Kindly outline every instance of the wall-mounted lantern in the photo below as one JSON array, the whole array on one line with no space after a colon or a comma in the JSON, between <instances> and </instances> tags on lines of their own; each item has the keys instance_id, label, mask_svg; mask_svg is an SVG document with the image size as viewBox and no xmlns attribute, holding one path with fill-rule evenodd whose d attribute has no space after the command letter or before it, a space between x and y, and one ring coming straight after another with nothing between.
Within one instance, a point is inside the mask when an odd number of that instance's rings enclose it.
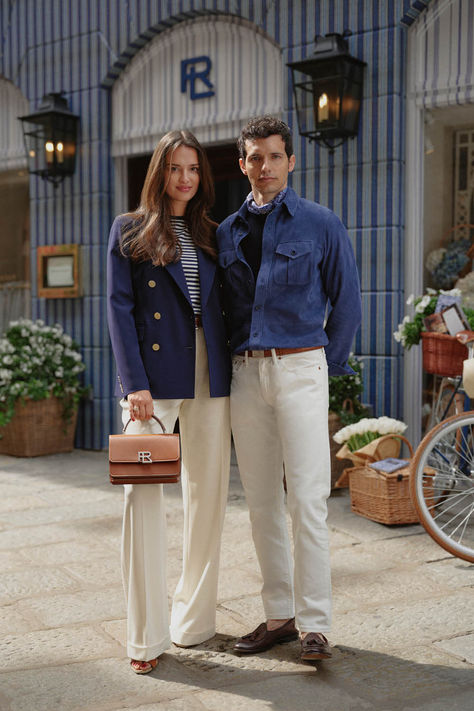
<instances>
[{"instance_id":1,"label":"wall-mounted lantern","mask_svg":"<svg viewBox=\"0 0 474 711\"><path fill-rule=\"evenodd\" d=\"M55 187L67 176L74 174L76 153L79 117L70 111L62 92L48 94L44 96L38 110L34 113L19 118L23 124L23 131L28 161L28 167L29 173L38 175L42 178L53 183Z\"/></svg>"},{"instance_id":2,"label":"wall-mounted lantern","mask_svg":"<svg viewBox=\"0 0 474 711\"><path fill-rule=\"evenodd\" d=\"M294 95L300 134L323 144L332 151L350 137L354 137L358 130L359 115L363 88L363 73L366 63L350 55L346 38L352 33L346 30L343 35L335 33L315 37L315 52L311 57L287 64L292 73Z\"/></svg>"}]
</instances>

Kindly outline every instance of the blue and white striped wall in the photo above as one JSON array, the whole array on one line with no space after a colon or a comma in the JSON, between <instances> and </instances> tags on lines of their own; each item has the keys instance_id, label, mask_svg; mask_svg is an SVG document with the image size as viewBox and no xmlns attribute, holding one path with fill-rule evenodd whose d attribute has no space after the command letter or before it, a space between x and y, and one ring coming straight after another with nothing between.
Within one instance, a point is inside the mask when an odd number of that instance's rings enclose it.
<instances>
[{"instance_id":1,"label":"blue and white striped wall","mask_svg":"<svg viewBox=\"0 0 474 711\"><path fill-rule=\"evenodd\" d=\"M429 0L396 0L382 3L377 0L254 0L111 0L95 3L84 0L14 0L0 4L0 75L11 81L30 102L30 109L36 108L44 93L65 89L71 109L82 118L77 172L56 190L34 177L31 181L31 234L32 294L35 290L35 249L42 244L80 243L83 260L83 297L72 301L33 299L32 313L50 322L57 321L81 344L87 365L87 381L92 383L94 397L82 411L77 446L101 449L115 424L115 404L112 396L114 373L105 319L105 258L108 230L113 217L115 191L112 131L111 93L143 51L186 21L211 22L234 15L276 47L281 58L281 112L294 130L297 165L292 185L304 196L330 206L345 221L353 242L362 280L364 319L354 350L365 359L365 400L373 404L378 414L402 415L402 355L391 336L403 313L404 195L404 123L406 27L421 18ZM332 154L298 136L287 63L312 54L314 35L351 29L350 52L367 63L359 136ZM243 120L245 112L245 105L229 109L243 111L237 118Z\"/></svg>"}]
</instances>

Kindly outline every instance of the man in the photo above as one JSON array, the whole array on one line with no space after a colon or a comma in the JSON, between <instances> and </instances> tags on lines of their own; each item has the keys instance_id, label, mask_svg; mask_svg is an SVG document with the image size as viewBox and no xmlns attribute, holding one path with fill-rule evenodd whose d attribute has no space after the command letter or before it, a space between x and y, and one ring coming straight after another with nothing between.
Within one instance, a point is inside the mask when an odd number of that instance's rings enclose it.
<instances>
[{"instance_id":1,"label":"man","mask_svg":"<svg viewBox=\"0 0 474 711\"><path fill-rule=\"evenodd\" d=\"M236 642L235 651L255 654L281 642L301 638L301 659L306 660L329 658L332 653L326 635L330 628L331 592L326 500L330 493L330 456L328 432L328 365L330 376L353 372L346 364L352 341L361 319L359 279L352 249L345 227L330 210L299 197L286 183L296 164L288 125L268 115L251 120L238 139L240 169L249 179L252 191L238 212L228 217L217 230L219 261L222 268L233 358L231 409L233 434L240 473L250 512L253 537L263 578L262 597L266 621ZM283 478L286 474L287 504L291 516L294 542L294 565L285 518Z\"/></svg>"}]
</instances>

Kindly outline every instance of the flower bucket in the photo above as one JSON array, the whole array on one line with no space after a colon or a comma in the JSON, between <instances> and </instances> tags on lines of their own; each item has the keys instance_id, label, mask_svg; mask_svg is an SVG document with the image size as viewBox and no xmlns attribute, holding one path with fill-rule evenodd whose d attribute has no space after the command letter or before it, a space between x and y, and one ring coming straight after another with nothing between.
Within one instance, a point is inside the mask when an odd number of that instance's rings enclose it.
<instances>
[{"instance_id":1,"label":"flower bucket","mask_svg":"<svg viewBox=\"0 0 474 711\"><path fill-rule=\"evenodd\" d=\"M387 458L397 458L399 455L402 441L409 444L407 439L403 436L399 434L388 434L375 439L360 449L353 451L345 444L340 448L336 455L337 459L348 459L353 462L353 466L361 466L365 464Z\"/></svg>"},{"instance_id":2,"label":"flower bucket","mask_svg":"<svg viewBox=\"0 0 474 711\"><path fill-rule=\"evenodd\" d=\"M77 408L74 412L70 421L65 422L63 418L63 405L61 400L55 397L51 397L46 399L35 401L27 399L22 403L18 402L15 407L15 413L12 420L6 425L0 429L0 454L21 457L32 457L72 451L74 446L74 437L77 419Z\"/></svg>"}]
</instances>

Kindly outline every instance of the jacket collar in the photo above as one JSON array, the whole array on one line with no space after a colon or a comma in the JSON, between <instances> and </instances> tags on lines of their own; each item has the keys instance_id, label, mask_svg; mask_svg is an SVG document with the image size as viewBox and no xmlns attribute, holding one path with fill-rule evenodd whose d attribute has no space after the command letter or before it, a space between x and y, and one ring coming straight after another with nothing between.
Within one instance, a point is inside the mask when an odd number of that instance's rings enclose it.
<instances>
[{"instance_id":1,"label":"jacket collar","mask_svg":"<svg viewBox=\"0 0 474 711\"><path fill-rule=\"evenodd\" d=\"M292 217L296 212L298 204L299 199L300 199L296 192L289 186L283 200L281 204L285 206ZM241 221L248 225L248 211L247 204L246 200L245 200L238 211L234 216L233 223Z\"/></svg>"}]
</instances>

